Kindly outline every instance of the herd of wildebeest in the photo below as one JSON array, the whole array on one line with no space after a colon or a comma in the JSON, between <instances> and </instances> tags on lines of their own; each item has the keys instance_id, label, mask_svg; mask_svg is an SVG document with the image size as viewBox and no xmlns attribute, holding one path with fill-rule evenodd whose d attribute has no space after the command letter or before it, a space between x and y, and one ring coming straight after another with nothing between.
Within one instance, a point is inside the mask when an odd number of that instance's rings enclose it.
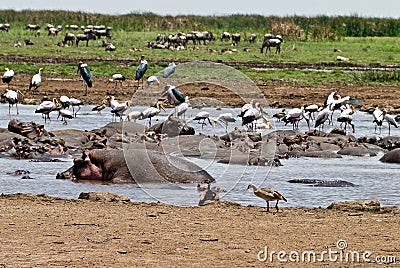
<instances>
[{"instance_id":1,"label":"herd of wildebeest","mask_svg":"<svg viewBox=\"0 0 400 268\"><path fill-rule=\"evenodd\" d=\"M218 39L222 42L231 42L231 46L237 46L239 42L246 41L253 44L257 38L257 34L252 33L244 40L240 33L230 33L225 31L218 37L210 31L191 31L187 32L181 32L170 34L157 34L154 40L148 42L146 47L156 49L185 50L190 45L196 46L201 44L205 45ZM64 27L60 25L56 26L48 23L45 27L48 36L57 36L65 28L66 32L64 38L57 44L60 46L78 46L80 41L86 42L87 47L90 40L100 39L105 36L106 40L102 40L102 45L106 51L113 51L117 48L111 43L112 33L112 28L101 25L89 25L85 26L71 25L67 25ZM275 52L280 54L280 48L283 41L282 35L277 35L270 33L263 35L263 42L260 48L261 54L266 48L269 52L271 47L276 48ZM26 24L23 29L34 31L36 37L41 36L41 25L37 24ZM0 23L0 30L8 32L10 28L10 24ZM33 39L24 39L25 45L34 45ZM220 52L233 52L231 48ZM17 42L14 46L21 46L21 42Z\"/></svg>"}]
</instances>

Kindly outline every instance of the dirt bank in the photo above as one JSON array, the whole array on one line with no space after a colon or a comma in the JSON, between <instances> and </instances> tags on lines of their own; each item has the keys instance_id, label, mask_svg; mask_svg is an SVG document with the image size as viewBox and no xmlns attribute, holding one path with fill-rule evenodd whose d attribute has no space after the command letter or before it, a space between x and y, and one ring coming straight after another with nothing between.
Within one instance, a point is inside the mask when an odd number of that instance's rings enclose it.
<instances>
[{"instance_id":1,"label":"dirt bank","mask_svg":"<svg viewBox=\"0 0 400 268\"><path fill-rule=\"evenodd\" d=\"M266 212L264 207L244 207L229 203L222 203L199 207L183 207L160 204L101 202L82 200L66 200L28 195L0 196L0 232L2 239L0 246L0 267L172 267L299 267L299 262L280 263L276 254L272 255L272 263L268 257L265 263L257 260L258 253L268 247L268 256L273 251L294 251L300 254L304 251L315 251L317 255L329 250L338 251L337 242L344 239L347 245L343 252L356 251L360 252L371 251L369 267L374 267L376 256L396 256L400 260L400 233L396 231L400 223L400 215L395 212L345 212L325 209L293 208L287 209L282 204L280 213ZM324 264L317 262L312 266L318 266L332 264L326 254ZM358 266L353 263L335 263L343 267ZM260 258L265 258L262 251ZM369 265L364 262L360 266Z\"/></svg>"}]
</instances>

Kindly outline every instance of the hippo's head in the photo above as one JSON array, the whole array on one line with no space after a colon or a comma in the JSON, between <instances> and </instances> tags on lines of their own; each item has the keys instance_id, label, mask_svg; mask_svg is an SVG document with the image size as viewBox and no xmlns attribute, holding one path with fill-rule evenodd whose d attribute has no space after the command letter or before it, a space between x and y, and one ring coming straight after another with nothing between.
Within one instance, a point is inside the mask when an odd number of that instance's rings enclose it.
<instances>
[{"instance_id":1,"label":"hippo's head","mask_svg":"<svg viewBox=\"0 0 400 268\"><path fill-rule=\"evenodd\" d=\"M82 156L82 158L75 158L73 167L64 172L60 173L57 174L57 179L61 179L82 180L102 180L102 171L101 167L97 166L93 163L92 163L88 153L84 152Z\"/></svg>"}]
</instances>

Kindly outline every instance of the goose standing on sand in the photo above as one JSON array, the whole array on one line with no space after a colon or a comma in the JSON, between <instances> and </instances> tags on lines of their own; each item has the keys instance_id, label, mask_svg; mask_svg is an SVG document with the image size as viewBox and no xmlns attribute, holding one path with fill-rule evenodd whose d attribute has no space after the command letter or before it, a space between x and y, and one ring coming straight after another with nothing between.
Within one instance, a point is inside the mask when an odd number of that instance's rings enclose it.
<instances>
[{"instance_id":1,"label":"goose standing on sand","mask_svg":"<svg viewBox=\"0 0 400 268\"><path fill-rule=\"evenodd\" d=\"M86 96L87 94L87 90L88 86L90 89L93 85L93 77L91 72L88 67L89 66L81 61L80 63L79 61L78 67L77 74L81 74L80 75L83 80L83 95Z\"/></svg>"},{"instance_id":2,"label":"goose standing on sand","mask_svg":"<svg viewBox=\"0 0 400 268\"><path fill-rule=\"evenodd\" d=\"M10 113L11 107L15 105L14 104L16 105L17 113L18 114L19 114L18 107L19 97L23 95L20 90L15 90L17 91L6 89L6 93L5 93L1 96L6 99L9 104L9 115Z\"/></svg>"},{"instance_id":3,"label":"goose standing on sand","mask_svg":"<svg viewBox=\"0 0 400 268\"><path fill-rule=\"evenodd\" d=\"M279 212L278 205L279 200L282 200L286 202L288 201L285 198L285 197L275 190L271 188L260 188L258 189L255 185L251 184L249 184L247 188L248 189L252 188L253 190L253 192L256 196L261 198L267 202L267 212L269 212L269 201L277 201L275 207L277 211L278 212Z\"/></svg>"},{"instance_id":4,"label":"goose standing on sand","mask_svg":"<svg viewBox=\"0 0 400 268\"><path fill-rule=\"evenodd\" d=\"M161 110L165 111L162 101L158 101L155 105L146 109L142 112L142 114L139 119L141 120L149 118L149 126L151 126L151 121L152 117L153 117L159 114Z\"/></svg>"},{"instance_id":5,"label":"goose standing on sand","mask_svg":"<svg viewBox=\"0 0 400 268\"><path fill-rule=\"evenodd\" d=\"M41 75L43 68L39 68L39 70L37 74L33 75L33 76L30 83L29 88L29 90L31 90L34 86L35 90L41 85L42 81Z\"/></svg>"},{"instance_id":6,"label":"goose standing on sand","mask_svg":"<svg viewBox=\"0 0 400 268\"><path fill-rule=\"evenodd\" d=\"M236 122L236 120L233 116L232 113L225 113L221 114L216 118L212 121L214 121L214 130L216 127L216 123L219 121L224 123L225 124L225 128L226 132L228 132L227 127L228 129L228 123L232 122L230 123Z\"/></svg>"},{"instance_id":7,"label":"goose standing on sand","mask_svg":"<svg viewBox=\"0 0 400 268\"><path fill-rule=\"evenodd\" d=\"M142 90L143 88L143 83L144 75L146 72L148 67L148 63L146 59L145 61L145 56L143 55L141 55L140 62L139 66L137 67L135 75L135 81L138 81L138 88L140 85L140 80L142 80Z\"/></svg>"},{"instance_id":8,"label":"goose standing on sand","mask_svg":"<svg viewBox=\"0 0 400 268\"><path fill-rule=\"evenodd\" d=\"M3 83L7 83L7 88L9 88L9 85L11 81L14 76L14 71L9 69L10 68L5 68L5 71L2 77L2 81Z\"/></svg>"},{"instance_id":9,"label":"goose standing on sand","mask_svg":"<svg viewBox=\"0 0 400 268\"><path fill-rule=\"evenodd\" d=\"M171 76L171 75L175 73L176 66L174 62L171 62L163 71L163 78L167 78Z\"/></svg>"}]
</instances>

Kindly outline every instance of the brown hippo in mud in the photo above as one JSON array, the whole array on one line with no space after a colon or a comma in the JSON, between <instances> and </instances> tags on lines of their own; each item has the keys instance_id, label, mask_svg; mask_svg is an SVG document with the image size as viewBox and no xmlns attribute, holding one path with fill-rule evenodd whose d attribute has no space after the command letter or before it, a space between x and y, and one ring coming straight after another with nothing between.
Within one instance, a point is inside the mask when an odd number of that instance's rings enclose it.
<instances>
[{"instance_id":1,"label":"brown hippo in mud","mask_svg":"<svg viewBox=\"0 0 400 268\"><path fill-rule=\"evenodd\" d=\"M201 183L207 180L214 181L214 178L201 168L195 164L187 160L151 150L139 149L129 147L123 150L116 149L104 150L92 150L84 152L81 158L75 158L73 166L64 172L56 174L58 179L69 179L78 181L82 180L92 180L112 182L125 182L138 183L155 182L190 183L194 182Z\"/></svg>"}]
</instances>

